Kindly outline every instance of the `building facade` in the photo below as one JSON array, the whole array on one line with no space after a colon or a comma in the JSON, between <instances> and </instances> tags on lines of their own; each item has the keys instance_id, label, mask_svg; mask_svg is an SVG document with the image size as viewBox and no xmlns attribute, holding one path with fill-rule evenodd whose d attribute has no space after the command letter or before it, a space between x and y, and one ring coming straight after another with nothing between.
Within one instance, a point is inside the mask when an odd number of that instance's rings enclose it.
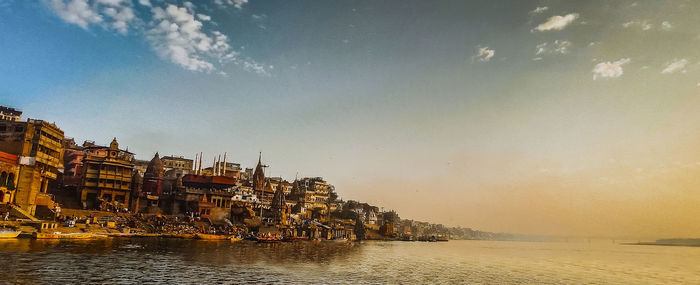
<instances>
[{"instance_id":1,"label":"building facade","mask_svg":"<svg viewBox=\"0 0 700 285\"><path fill-rule=\"evenodd\" d=\"M13 108L8 107L4 106L0 106L0 120L15 121L20 121L21 119L22 112Z\"/></svg>"},{"instance_id":2,"label":"building facade","mask_svg":"<svg viewBox=\"0 0 700 285\"><path fill-rule=\"evenodd\" d=\"M13 202L32 215L35 213L37 205L51 206L52 201L48 193L50 184L54 184L63 166L63 146L64 132L54 124L39 120L29 119L25 122L12 120L0 120L0 150L19 157L19 175Z\"/></svg>"},{"instance_id":3,"label":"building facade","mask_svg":"<svg viewBox=\"0 0 700 285\"><path fill-rule=\"evenodd\" d=\"M18 180L19 164L19 157L5 152L0 152L0 203L12 203L14 200L14 196Z\"/></svg>"},{"instance_id":4,"label":"building facade","mask_svg":"<svg viewBox=\"0 0 700 285\"><path fill-rule=\"evenodd\" d=\"M93 145L84 148L85 156L83 159L83 173L80 186L79 195L83 208L92 209L104 209L109 206L123 208L128 208L130 197L134 155L127 151L119 149L119 145L115 137L108 147Z\"/></svg>"},{"instance_id":5,"label":"building facade","mask_svg":"<svg viewBox=\"0 0 700 285\"><path fill-rule=\"evenodd\" d=\"M163 156L161 159L163 166L166 171L174 169L191 170L193 167L194 160L185 158L182 156Z\"/></svg>"}]
</instances>

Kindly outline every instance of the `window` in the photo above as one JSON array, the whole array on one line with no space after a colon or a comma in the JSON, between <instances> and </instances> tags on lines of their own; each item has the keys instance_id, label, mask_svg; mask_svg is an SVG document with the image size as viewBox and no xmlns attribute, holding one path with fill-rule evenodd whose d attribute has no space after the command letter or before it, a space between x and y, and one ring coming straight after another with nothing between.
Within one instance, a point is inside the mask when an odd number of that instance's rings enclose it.
<instances>
[{"instance_id":1,"label":"window","mask_svg":"<svg viewBox=\"0 0 700 285\"><path fill-rule=\"evenodd\" d=\"M23 132L24 130L25 129L21 126L15 126L15 132Z\"/></svg>"},{"instance_id":2,"label":"window","mask_svg":"<svg viewBox=\"0 0 700 285\"><path fill-rule=\"evenodd\" d=\"M0 132L6 132L7 130L7 126L5 125L0 125Z\"/></svg>"}]
</instances>

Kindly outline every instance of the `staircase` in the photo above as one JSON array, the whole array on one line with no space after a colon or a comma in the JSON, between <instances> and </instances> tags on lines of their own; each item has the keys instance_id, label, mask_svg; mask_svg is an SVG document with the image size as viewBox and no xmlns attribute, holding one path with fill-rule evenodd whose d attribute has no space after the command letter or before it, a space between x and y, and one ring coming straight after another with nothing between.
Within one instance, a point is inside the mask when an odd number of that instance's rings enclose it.
<instances>
[{"instance_id":1,"label":"staircase","mask_svg":"<svg viewBox=\"0 0 700 285\"><path fill-rule=\"evenodd\" d=\"M0 210L3 214L3 216L5 212L9 211L11 217L15 217L17 219L26 219L32 221L41 221L35 217L19 207L12 204L6 203L8 204L4 204L0 205ZM5 218L3 217L5 216L1 217L0 218Z\"/></svg>"}]
</instances>

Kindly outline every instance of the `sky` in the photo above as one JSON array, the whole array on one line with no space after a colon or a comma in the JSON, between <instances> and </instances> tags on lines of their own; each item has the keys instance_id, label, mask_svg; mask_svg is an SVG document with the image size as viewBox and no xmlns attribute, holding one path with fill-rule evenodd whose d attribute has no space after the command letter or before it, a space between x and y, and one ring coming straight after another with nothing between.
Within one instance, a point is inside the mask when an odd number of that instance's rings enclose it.
<instances>
[{"instance_id":1,"label":"sky","mask_svg":"<svg viewBox=\"0 0 700 285\"><path fill-rule=\"evenodd\" d=\"M192 157L202 151L206 166L220 153L248 168L254 166L260 151L271 175L285 178L322 176L335 186L341 198L358 200L396 211L405 218L490 231L551 235L645 238L700 237L700 128L700 17L700 1L355 1L225 0L180 1L170 0L0 0L0 104L24 110L24 116L55 122L70 138L108 144L114 136L140 159L149 159L156 153Z\"/></svg>"}]
</instances>

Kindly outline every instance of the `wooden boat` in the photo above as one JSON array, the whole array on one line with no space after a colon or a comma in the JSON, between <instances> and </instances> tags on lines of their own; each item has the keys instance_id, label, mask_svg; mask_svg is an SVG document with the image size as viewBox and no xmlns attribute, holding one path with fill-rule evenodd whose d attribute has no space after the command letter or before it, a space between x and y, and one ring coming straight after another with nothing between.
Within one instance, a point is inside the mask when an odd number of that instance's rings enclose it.
<instances>
[{"instance_id":1,"label":"wooden boat","mask_svg":"<svg viewBox=\"0 0 700 285\"><path fill-rule=\"evenodd\" d=\"M160 237L161 235L162 234L152 233L137 233L131 236L132 237L142 237L140 238L149 237Z\"/></svg>"},{"instance_id":2,"label":"wooden boat","mask_svg":"<svg viewBox=\"0 0 700 285\"><path fill-rule=\"evenodd\" d=\"M34 233L34 237L37 239L85 239L93 237L93 234L89 233L60 233L56 232L54 233Z\"/></svg>"},{"instance_id":3,"label":"wooden boat","mask_svg":"<svg viewBox=\"0 0 700 285\"><path fill-rule=\"evenodd\" d=\"M225 240L229 238L228 236L218 235L211 234L207 234L197 233L195 235L197 239L208 240Z\"/></svg>"},{"instance_id":4,"label":"wooden boat","mask_svg":"<svg viewBox=\"0 0 700 285\"><path fill-rule=\"evenodd\" d=\"M348 241L348 239L344 238L335 238L337 239L325 240L324 241L324 242L341 243L347 243Z\"/></svg>"},{"instance_id":5,"label":"wooden boat","mask_svg":"<svg viewBox=\"0 0 700 285\"><path fill-rule=\"evenodd\" d=\"M258 236L257 238L257 242L260 243L278 243L283 241L283 237L279 236L275 237L276 236Z\"/></svg>"},{"instance_id":6,"label":"wooden boat","mask_svg":"<svg viewBox=\"0 0 700 285\"><path fill-rule=\"evenodd\" d=\"M0 238L17 238L21 232L22 231L0 231Z\"/></svg>"},{"instance_id":7,"label":"wooden boat","mask_svg":"<svg viewBox=\"0 0 700 285\"><path fill-rule=\"evenodd\" d=\"M234 237L230 237L230 241L233 242L238 242L243 240L242 238Z\"/></svg>"},{"instance_id":8,"label":"wooden boat","mask_svg":"<svg viewBox=\"0 0 700 285\"><path fill-rule=\"evenodd\" d=\"M196 235L194 234L180 233L176 233L178 234L172 234L171 236L172 238L189 239L195 239L196 237Z\"/></svg>"},{"instance_id":9,"label":"wooden boat","mask_svg":"<svg viewBox=\"0 0 700 285\"><path fill-rule=\"evenodd\" d=\"M133 237L137 234L133 233L108 233L110 234L106 234L110 237Z\"/></svg>"}]
</instances>

